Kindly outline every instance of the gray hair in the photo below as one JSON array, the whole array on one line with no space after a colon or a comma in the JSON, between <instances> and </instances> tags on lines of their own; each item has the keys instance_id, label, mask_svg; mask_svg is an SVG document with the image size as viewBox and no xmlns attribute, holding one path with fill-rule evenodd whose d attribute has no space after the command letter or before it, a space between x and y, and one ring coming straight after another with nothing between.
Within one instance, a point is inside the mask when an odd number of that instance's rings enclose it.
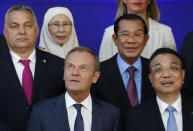
<instances>
[{"instance_id":1,"label":"gray hair","mask_svg":"<svg viewBox=\"0 0 193 131\"><path fill-rule=\"evenodd\" d=\"M10 8L8 10L5 15L4 20L4 29L6 27L7 23L7 21L9 13L13 12L14 11L26 11L30 12L33 17L35 24L36 27L37 25L37 20L35 14L32 9L32 8L26 5L15 5Z\"/></svg>"}]
</instances>

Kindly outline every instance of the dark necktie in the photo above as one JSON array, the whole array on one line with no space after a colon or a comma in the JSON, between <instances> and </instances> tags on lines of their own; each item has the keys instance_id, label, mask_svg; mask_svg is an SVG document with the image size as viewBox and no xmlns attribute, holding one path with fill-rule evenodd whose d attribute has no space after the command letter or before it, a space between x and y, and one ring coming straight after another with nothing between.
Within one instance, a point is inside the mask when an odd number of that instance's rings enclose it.
<instances>
[{"instance_id":1,"label":"dark necktie","mask_svg":"<svg viewBox=\"0 0 193 131\"><path fill-rule=\"evenodd\" d=\"M74 104L74 108L75 107L77 111L77 115L75 121L74 127L74 131L84 131L84 127L83 120L81 113L81 110L82 104Z\"/></svg>"},{"instance_id":2,"label":"dark necktie","mask_svg":"<svg viewBox=\"0 0 193 131\"><path fill-rule=\"evenodd\" d=\"M173 113L176 109L172 106L168 106L166 110L167 111L169 112L169 115L167 123L167 131L178 131L177 128L176 121Z\"/></svg>"},{"instance_id":3,"label":"dark necktie","mask_svg":"<svg viewBox=\"0 0 193 131\"><path fill-rule=\"evenodd\" d=\"M24 65L24 68L22 76L22 87L25 95L27 99L28 105L31 105L32 92L33 80L32 74L30 69L29 66L30 60L20 60L18 61Z\"/></svg>"},{"instance_id":4,"label":"dark necktie","mask_svg":"<svg viewBox=\"0 0 193 131\"><path fill-rule=\"evenodd\" d=\"M132 107L136 106L138 103L138 98L136 86L134 78L134 74L136 70L137 69L133 66L132 66L128 68L127 71L128 73L129 71L130 76L127 87L127 92L131 106Z\"/></svg>"}]
</instances>

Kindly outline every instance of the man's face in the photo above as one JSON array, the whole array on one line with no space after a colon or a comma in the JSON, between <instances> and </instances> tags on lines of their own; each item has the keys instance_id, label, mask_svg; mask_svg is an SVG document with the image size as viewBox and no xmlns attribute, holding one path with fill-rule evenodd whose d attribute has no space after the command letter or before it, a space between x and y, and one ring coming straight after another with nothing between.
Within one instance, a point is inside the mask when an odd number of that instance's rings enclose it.
<instances>
[{"instance_id":1,"label":"man's face","mask_svg":"<svg viewBox=\"0 0 193 131\"><path fill-rule=\"evenodd\" d=\"M66 87L69 94L83 94L85 98L86 95L87 97L90 92L90 88L92 83L96 83L100 74L97 70L97 72L95 72L94 59L92 55L84 51L82 52L76 51L72 53L66 58L64 72L64 78Z\"/></svg>"},{"instance_id":2,"label":"man's face","mask_svg":"<svg viewBox=\"0 0 193 131\"><path fill-rule=\"evenodd\" d=\"M176 96L180 94L180 91L184 80L185 70L182 70L181 63L180 59L174 55L172 54L161 54L159 55L158 55L152 60L150 64L151 72L149 75L150 80L158 96L162 96L170 94L172 94Z\"/></svg>"},{"instance_id":3,"label":"man's face","mask_svg":"<svg viewBox=\"0 0 193 131\"><path fill-rule=\"evenodd\" d=\"M13 11L9 13L7 19L7 23L4 29L4 34L6 38L8 46L10 49L16 52L19 52L29 50L33 50L35 47L36 39L38 35L39 31L39 29L37 25L36 26L33 17L31 13L27 11Z\"/></svg>"},{"instance_id":4,"label":"man's face","mask_svg":"<svg viewBox=\"0 0 193 131\"><path fill-rule=\"evenodd\" d=\"M119 24L119 29L117 35L115 33L113 36L114 41L117 47L121 57L122 57L127 63L132 64L137 60L144 48L144 47L146 44L149 37L148 35L144 35L144 30L143 25L140 20L121 20Z\"/></svg>"}]
</instances>

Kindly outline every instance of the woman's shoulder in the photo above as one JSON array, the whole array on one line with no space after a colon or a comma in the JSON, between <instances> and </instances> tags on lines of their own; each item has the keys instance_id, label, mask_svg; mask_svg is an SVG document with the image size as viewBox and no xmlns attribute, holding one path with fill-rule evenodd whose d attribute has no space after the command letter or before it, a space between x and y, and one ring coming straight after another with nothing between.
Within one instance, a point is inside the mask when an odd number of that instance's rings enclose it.
<instances>
[{"instance_id":1,"label":"woman's shoulder","mask_svg":"<svg viewBox=\"0 0 193 131\"><path fill-rule=\"evenodd\" d=\"M171 27L169 26L156 21L150 18L149 17L149 22L150 28L152 28L158 30L164 30L162 31L166 30L164 31L171 30Z\"/></svg>"},{"instance_id":2,"label":"woman's shoulder","mask_svg":"<svg viewBox=\"0 0 193 131\"><path fill-rule=\"evenodd\" d=\"M114 25L111 25L107 27L105 29L106 32L114 32Z\"/></svg>"}]
</instances>

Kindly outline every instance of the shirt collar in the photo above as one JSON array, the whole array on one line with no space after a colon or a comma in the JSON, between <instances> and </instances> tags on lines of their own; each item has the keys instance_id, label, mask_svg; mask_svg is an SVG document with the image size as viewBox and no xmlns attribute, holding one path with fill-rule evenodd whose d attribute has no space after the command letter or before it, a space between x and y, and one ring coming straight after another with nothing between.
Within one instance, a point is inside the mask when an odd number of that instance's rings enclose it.
<instances>
[{"instance_id":1,"label":"shirt collar","mask_svg":"<svg viewBox=\"0 0 193 131\"><path fill-rule=\"evenodd\" d=\"M22 58L16 54L16 53L11 50L9 50L12 58L13 60L13 62L14 64L19 62L20 59L24 59ZM36 50L34 49L31 54L27 59L29 59L31 63L35 64L35 62Z\"/></svg>"},{"instance_id":2,"label":"shirt collar","mask_svg":"<svg viewBox=\"0 0 193 131\"><path fill-rule=\"evenodd\" d=\"M85 108L91 112L92 112L92 99L90 95L89 93L89 95L85 100L80 103L77 104L81 104L82 104L84 108ZM67 91L65 94L66 106L66 108L70 108L71 107L75 104L76 104L78 103L77 102L73 100L73 99L68 93Z\"/></svg>"},{"instance_id":3,"label":"shirt collar","mask_svg":"<svg viewBox=\"0 0 193 131\"><path fill-rule=\"evenodd\" d=\"M181 114L182 112L182 107L181 98L181 94L178 99L170 106L173 106L175 108L177 113ZM156 100L157 98L157 102L160 110L160 113L163 114L164 113L166 109L169 105L163 101L157 96Z\"/></svg>"},{"instance_id":4,"label":"shirt collar","mask_svg":"<svg viewBox=\"0 0 193 131\"><path fill-rule=\"evenodd\" d=\"M138 57L137 61L132 65L129 64L122 59L119 53L118 52L117 59L117 63L121 74L125 72L127 68L131 67L129 66L134 66L137 70L135 71L140 71L142 67L141 61L141 57Z\"/></svg>"}]
</instances>

